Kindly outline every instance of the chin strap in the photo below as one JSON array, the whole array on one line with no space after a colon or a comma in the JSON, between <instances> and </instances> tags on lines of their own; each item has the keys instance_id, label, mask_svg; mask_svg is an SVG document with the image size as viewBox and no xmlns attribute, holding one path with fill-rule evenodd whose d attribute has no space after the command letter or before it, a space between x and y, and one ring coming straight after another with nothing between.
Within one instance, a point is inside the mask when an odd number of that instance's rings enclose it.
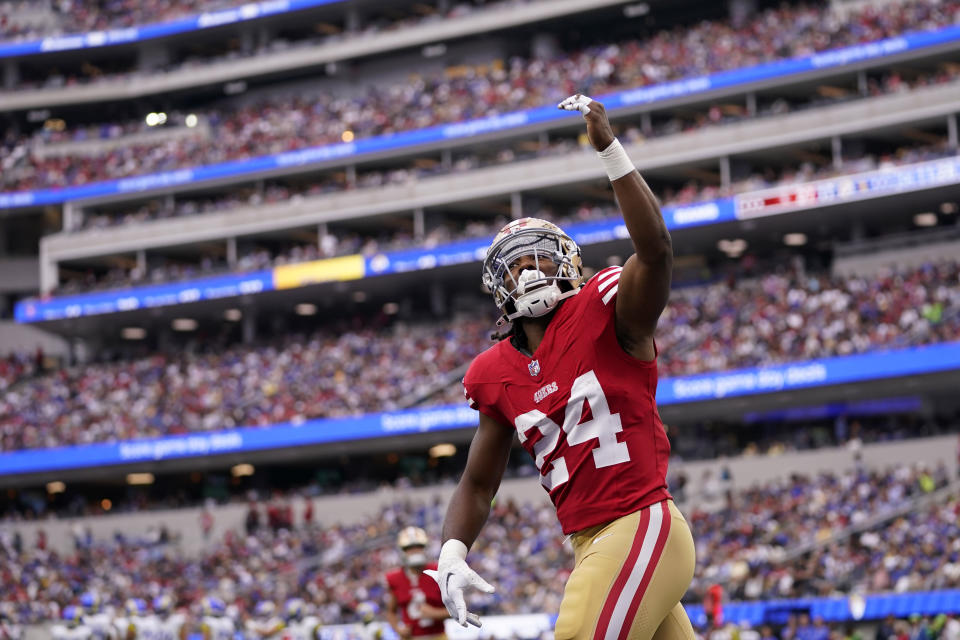
<instances>
[{"instance_id":1,"label":"chin strap","mask_svg":"<svg viewBox=\"0 0 960 640\"><path fill-rule=\"evenodd\" d=\"M528 317L519 312L515 312L511 314L504 314L497 319L496 325L499 329L506 324L520 317ZM573 296L580 292L580 287L576 288L560 294L557 299L557 304L565 299Z\"/></svg>"}]
</instances>

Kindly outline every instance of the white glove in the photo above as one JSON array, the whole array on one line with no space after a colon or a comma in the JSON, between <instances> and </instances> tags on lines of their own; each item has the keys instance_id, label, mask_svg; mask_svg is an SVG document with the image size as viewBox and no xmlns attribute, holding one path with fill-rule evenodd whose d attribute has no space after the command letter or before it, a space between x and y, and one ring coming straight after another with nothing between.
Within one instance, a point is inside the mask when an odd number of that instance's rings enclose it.
<instances>
[{"instance_id":1,"label":"white glove","mask_svg":"<svg viewBox=\"0 0 960 640\"><path fill-rule=\"evenodd\" d=\"M468 622L478 628L482 625L477 615L467 611L464 595L464 588L469 585L481 590L486 593L493 593L495 589L471 569L467 564L465 560L468 551L466 545L459 540L451 539L443 544L439 557L437 570L425 570L424 573L434 579L439 585L443 602L452 618L465 628Z\"/></svg>"},{"instance_id":2,"label":"white glove","mask_svg":"<svg viewBox=\"0 0 960 640\"><path fill-rule=\"evenodd\" d=\"M581 94L575 94L563 100L558 106L559 109L571 111L574 110L579 110L584 117L590 112L589 105L593 100L588 96Z\"/></svg>"}]
</instances>

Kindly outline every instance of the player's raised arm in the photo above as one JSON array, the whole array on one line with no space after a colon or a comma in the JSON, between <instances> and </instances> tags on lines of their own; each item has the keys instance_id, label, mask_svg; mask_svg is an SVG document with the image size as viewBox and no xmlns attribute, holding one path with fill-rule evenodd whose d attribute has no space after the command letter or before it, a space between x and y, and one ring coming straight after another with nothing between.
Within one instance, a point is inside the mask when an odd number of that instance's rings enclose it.
<instances>
[{"instance_id":1,"label":"player's raised arm","mask_svg":"<svg viewBox=\"0 0 960 640\"><path fill-rule=\"evenodd\" d=\"M655 358L653 334L669 295L672 266L672 242L656 198L614 136L604 106L586 96L577 93L559 104L560 109L581 111L586 122L588 136L606 170L622 212L635 252L625 263L619 280L616 304L617 336L620 343L628 353L642 360L651 360Z\"/></svg>"},{"instance_id":2,"label":"player's raised arm","mask_svg":"<svg viewBox=\"0 0 960 640\"><path fill-rule=\"evenodd\" d=\"M471 444L465 469L450 501L443 526L443 542L437 571L426 572L437 580L444 603L451 617L464 626L469 623L480 627L479 617L467 611L463 590L469 585L491 594L494 589L468 566L465 559L468 550L479 534L488 516L491 503L498 489L509 458L514 432L480 412L478 428Z\"/></svg>"}]
</instances>

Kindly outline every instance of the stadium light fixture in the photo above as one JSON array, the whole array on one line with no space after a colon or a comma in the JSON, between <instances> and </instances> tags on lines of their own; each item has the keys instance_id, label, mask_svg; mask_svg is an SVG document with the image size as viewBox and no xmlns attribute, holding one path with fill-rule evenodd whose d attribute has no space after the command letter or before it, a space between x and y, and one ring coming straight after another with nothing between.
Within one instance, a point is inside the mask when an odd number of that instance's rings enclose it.
<instances>
[{"instance_id":1,"label":"stadium light fixture","mask_svg":"<svg viewBox=\"0 0 960 640\"><path fill-rule=\"evenodd\" d=\"M57 494L65 492L66 486L64 482L60 481L53 481L48 483L47 483L46 487L48 494Z\"/></svg>"},{"instance_id":2,"label":"stadium light fixture","mask_svg":"<svg viewBox=\"0 0 960 640\"><path fill-rule=\"evenodd\" d=\"M145 122L148 127L152 127L157 126L160 122L160 117L158 113L152 112L147 114L145 118Z\"/></svg>"},{"instance_id":3,"label":"stadium light fixture","mask_svg":"<svg viewBox=\"0 0 960 640\"><path fill-rule=\"evenodd\" d=\"M188 332L196 330L198 326L197 320L190 318L177 318L172 321L172 327L175 331Z\"/></svg>"},{"instance_id":4,"label":"stadium light fixture","mask_svg":"<svg viewBox=\"0 0 960 640\"><path fill-rule=\"evenodd\" d=\"M311 303L300 303L295 306L295 314L302 316L312 316L316 314L318 309L316 304Z\"/></svg>"},{"instance_id":5,"label":"stadium light fixture","mask_svg":"<svg viewBox=\"0 0 960 640\"><path fill-rule=\"evenodd\" d=\"M739 238L734 239L721 239L717 244L717 248L728 256L733 258L738 257L745 251L748 245L745 239Z\"/></svg>"},{"instance_id":6,"label":"stadium light fixture","mask_svg":"<svg viewBox=\"0 0 960 640\"><path fill-rule=\"evenodd\" d=\"M224 311L224 319L228 321L235 322L241 320L243 314L241 310L236 308L231 308Z\"/></svg>"},{"instance_id":7,"label":"stadium light fixture","mask_svg":"<svg viewBox=\"0 0 960 640\"><path fill-rule=\"evenodd\" d=\"M153 474L148 472L146 473L129 473L126 477L127 484L132 485L150 485L154 483L155 478Z\"/></svg>"},{"instance_id":8,"label":"stadium light fixture","mask_svg":"<svg viewBox=\"0 0 960 640\"><path fill-rule=\"evenodd\" d=\"M355 136L351 130L346 130L342 133L341 138L343 142L348 143L353 141Z\"/></svg>"},{"instance_id":9,"label":"stadium light fixture","mask_svg":"<svg viewBox=\"0 0 960 640\"><path fill-rule=\"evenodd\" d=\"M389 302L383 305L383 313L387 315L396 315L399 311L399 304L395 302Z\"/></svg>"},{"instance_id":10,"label":"stadium light fixture","mask_svg":"<svg viewBox=\"0 0 960 640\"><path fill-rule=\"evenodd\" d=\"M231 468L231 474L234 478L239 477L252 476L255 470L253 464L244 463L239 464L235 465Z\"/></svg>"},{"instance_id":11,"label":"stadium light fixture","mask_svg":"<svg viewBox=\"0 0 960 640\"><path fill-rule=\"evenodd\" d=\"M447 51L447 46L442 43L436 43L438 44L429 45L422 47L422 54L424 58L433 58L443 56Z\"/></svg>"},{"instance_id":12,"label":"stadium light fixture","mask_svg":"<svg viewBox=\"0 0 960 640\"><path fill-rule=\"evenodd\" d=\"M454 444L450 443L444 443L435 445L429 449L429 454L431 458L440 458L453 456L456 452L456 448Z\"/></svg>"},{"instance_id":13,"label":"stadium light fixture","mask_svg":"<svg viewBox=\"0 0 960 640\"><path fill-rule=\"evenodd\" d=\"M931 212L917 213L913 218L914 224L921 227L931 227L937 225L937 215Z\"/></svg>"},{"instance_id":14,"label":"stadium light fixture","mask_svg":"<svg viewBox=\"0 0 960 640\"><path fill-rule=\"evenodd\" d=\"M185 125L189 128L193 128L197 126L198 122L198 117L194 114L188 114L185 119Z\"/></svg>"},{"instance_id":15,"label":"stadium light fixture","mask_svg":"<svg viewBox=\"0 0 960 640\"><path fill-rule=\"evenodd\" d=\"M948 215L956 213L958 209L956 203L952 202L943 202L940 206L940 212L943 214Z\"/></svg>"},{"instance_id":16,"label":"stadium light fixture","mask_svg":"<svg viewBox=\"0 0 960 640\"><path fill-rule=\"evenodd\" d=\"M352 295L353 301L360 303L364 302L367 298L367 294L362 291L355 291Z\"/></svg>"},{"instance_id":17,"label":"stadium light fixture","mask_svg":"<svg viewBox=\"0 0 960 640\"><path fill-rule=\"evenodd\" d=\"M146 330L141 327L124 327L121 331L121 337L126 340L143 340L146 336Z\"/></svg>"},{"instance_id":18,"label":"stadium light fixture","mask_svg":"<svg viewBox=\"0 0 960 640\"><path fill-rule=\"evenodd\" d=\"M633 18L645 16L650 12L650 5L644 2L624 6L623 10L624 16L628 18Z\"/></svg>"},{"instance_id":19,"label":"stadium light fixture","mask_svg":"<svg viewBox=\"0 0 960 640\"><path fill-rule=\"evenodd\" d=\"M802 246L806 244L809 238L803 233L796 232L785 234L782 241L788 246Z\"/></svg>"}]
</instances>

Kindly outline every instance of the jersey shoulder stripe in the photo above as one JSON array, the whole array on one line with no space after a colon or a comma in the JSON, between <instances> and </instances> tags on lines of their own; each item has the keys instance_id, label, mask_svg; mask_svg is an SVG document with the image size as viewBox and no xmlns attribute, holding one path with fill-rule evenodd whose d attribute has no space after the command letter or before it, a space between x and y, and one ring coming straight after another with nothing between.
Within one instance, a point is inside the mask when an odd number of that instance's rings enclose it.
<instances>
[{"instance_id":1,"label":"jersey shoulder stripe","mask_svg":"<svg viewBox=\"0 0 960 640\"><path fill-rule=\"evenodd\" d=\"M604 305L608 305L614 298L618 290L619 279L622 271L622 267L614 266L603 270L597 273L594 277L597 283L597 290Z\"/></svg>"}]
</instances>

